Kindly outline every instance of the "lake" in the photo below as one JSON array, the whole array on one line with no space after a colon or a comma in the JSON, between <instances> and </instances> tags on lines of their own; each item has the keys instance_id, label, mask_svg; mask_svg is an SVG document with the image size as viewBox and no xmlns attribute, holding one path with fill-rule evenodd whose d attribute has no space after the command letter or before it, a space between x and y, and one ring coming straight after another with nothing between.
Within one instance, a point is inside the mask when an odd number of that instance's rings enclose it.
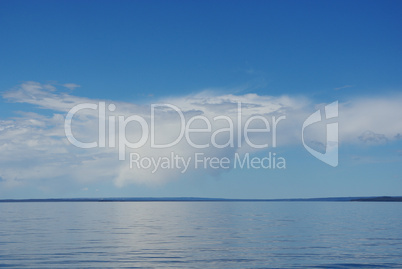
<instances>
[{"instance_id":1,"label":"lake","mask_svg":"<svg viewBox=\"0 0 402 269\"><path fill-rule=\"evenodd\" d=\"M31 268L402 268L402 203L358 202L35 202L31 203L0 203L0 267Z\"/></svg>"}]
</instances>

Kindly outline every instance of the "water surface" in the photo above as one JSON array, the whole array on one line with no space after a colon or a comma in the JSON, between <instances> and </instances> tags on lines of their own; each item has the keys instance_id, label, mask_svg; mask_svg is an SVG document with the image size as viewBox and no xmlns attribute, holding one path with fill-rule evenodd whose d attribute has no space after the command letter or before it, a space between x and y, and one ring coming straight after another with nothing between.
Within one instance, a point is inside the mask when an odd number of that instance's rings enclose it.
<instances>
[{"instance_id":1,"label":"water surface","mask_svg":"<svg viewBox=\"0 0 402 269\"><path fill-rule=\"evenodd\" d=\"M0 267L35 268L254 268L402 268L402 203L342 202L59 202L39 203L0 203Z\"/></svg>"}]
</instances>

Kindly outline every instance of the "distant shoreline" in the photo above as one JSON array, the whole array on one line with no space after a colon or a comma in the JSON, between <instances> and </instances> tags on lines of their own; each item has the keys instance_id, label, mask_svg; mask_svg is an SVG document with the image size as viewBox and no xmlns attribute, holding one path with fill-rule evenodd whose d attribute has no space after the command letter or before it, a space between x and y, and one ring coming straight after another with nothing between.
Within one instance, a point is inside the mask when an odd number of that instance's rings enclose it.
<instances>
[{"instance_id":1,"label":"distant shoreline","mask_svg":"<svg viewBox=\"0 0 402 269\"><path fill-rule=\"evenodd\" d=\"M339 197L317 198L303 198L281 199L236 199L214 198L185 197L136 197L114 198L60 198L38 199L0 199L0 203L5 203L38 202L402 202L402 196L393 197L387 196L380 196L376 197Z\"/></svg>"}]
</instances>

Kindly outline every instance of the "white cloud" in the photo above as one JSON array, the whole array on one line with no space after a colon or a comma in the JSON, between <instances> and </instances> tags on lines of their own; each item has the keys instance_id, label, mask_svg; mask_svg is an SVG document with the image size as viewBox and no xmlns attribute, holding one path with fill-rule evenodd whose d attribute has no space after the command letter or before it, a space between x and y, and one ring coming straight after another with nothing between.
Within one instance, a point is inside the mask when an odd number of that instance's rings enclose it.
<instances>
[{"instance_id":1,"label":"white cloud","mask_svg":"<svg viewBox=\"0 0 402 269\"><path fill-rule=\"evenodd\" d=\"M117 107L114 112L107 111L107 117L139 115L150 123L150 105L140 105L124 102L116 102L78 97L58 90L53 85L45 85L35 82L27 82L2 95L9 101L31 104L52 111L52 115L36 113L24 113L15 118L0 120L0 184L4 186L19 186L35 180L71 180L84 184L92 182L113 180L118 187L129 183L150 184L159 184L176 178L182 175L180 169L171 169L159 170L152 174L150 170L129 169L129 158L124 161L118 161L118 147L109 148L80 149L70 144L64 133L64 120L67 112L76 105L84 103L96 103L104 101L108 104L112 103ZM278 147L285 145L301 145L301 129L303 121L316 110L314 102L306 98L287 96L263 96L255 94L237 95L227 94L215 95L210 92L202 92L198 94L164 99L157 102L172 104L180 108L187 121L196 115L205 117L212 122L211 132L229 127L226 120L213 120L217 116L227 116L234 121L234 140L237 141L238 101L242 104L242 125L251 116L259 115L268 118L272 129L272 117L286 115L286 119L278 123L277 140ZM339 120L340 140L341 144L354 143L371 140L392 141L402 132L402 109L400 105L402 96L387 96L389 97L356 99L349 102L340 104ZM195 149L184 138L172 148L162 149L151 149L149 141L139 149L127 149L127 157L130 152L136 152L142 156L156 158L169 156L172 152L186 158L193 157L196 152L202 152L207 157L224 157L233 158L234 154L258 151L247 146L242 136L243 148L234 147ZM96 141L98 137L98 112L90 109L80 110L73 118L72 131L77 139L87 142ZM164 143L174 140L180 132L180 123L177 112L166 109L158 109L155 115L156 129L156 143ZM320 123L306 129L306 138L318 145L325 145L325 123ZM141 136L141 129L138 124L132 123L126 128L127 139L133 142L138 141ZM273 150L271 132L250 135L255 144L269 143L269 150ZM192 134L192 140L199 144L211 143L211 134ZM189 168L185 176L195 173L219 173L223 170ZM223 132L215 137L220 144L224 144L230 139L229 132ZM205 128L205 123L196 120L191 127ZM263 121L255 121L251 128L264 128Z\"/></svg>"},{"instance_id":2,"label":"white cloud","mask_svg":"<svg viewBox=\"0 0 402 269\"><path fill-rule=\"evenodd\" d=\"M335 90L339 90L347 88L350 88L354 86L351 85L346 85L339 87L333 89Z\"/></svg>"},{"instance_id":3,"label":"white cloud","mask_svg":"<svg viewBox=\"0 0 402 269\"><path fill-rule=\"evenodd\" d=\"M61 85L71 90L75 90L74 89L82 86L79 85L74 83L68 83Z\"/></svg>"},{"instance_id":4,"label":"white cloud","mask_svg":"<svg viewBox=\"0 0 402 269\"><path fill-rule=\"evenodd\" d=\"M361 142L359 138L366 130L374 133L383 135L388 141L396 140L398 133L401 133L402 129L402 106L400 105L402 102L402 95L391 95L389 96L356 98L346 103L340 104L339 111L339 121L340 139L344 142L356 143Z\"/></svg>"}]
</instances>

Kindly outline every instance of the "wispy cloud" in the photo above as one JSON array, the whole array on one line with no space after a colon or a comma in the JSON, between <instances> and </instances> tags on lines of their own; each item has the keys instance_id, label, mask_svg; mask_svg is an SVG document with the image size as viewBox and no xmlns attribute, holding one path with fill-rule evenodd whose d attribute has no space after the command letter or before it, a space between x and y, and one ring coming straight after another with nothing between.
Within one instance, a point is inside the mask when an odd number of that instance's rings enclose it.
<instances>
[{"instance_id":1,"label":"wispy cloud","mask_svg":"<svg viewBox=\"0 0 402 269\"><path fill-rule=\"evenodd\" d=\"M73 83L65 83L67 84L62 84L62 86L71 90L73 90L79 87L81 87L80 85Z\"/></svg>"},{"instance_id":2,"label":"wispy cloud","mask_svg":"<svg viewBox=\"0 0 402 269\"><path fill-rule=\"evenodd\" d=\"M354 87L351 85L346 85L339 87L333 89L335 90L339 90Z\"/></svg>"},{"instance_id":3,"label":"wispy cloud","mask_svg":"<svg viewBox=\"0 0 402 269\"><path fill-rule=\"evenodd\" d=\"M374 144L382 144L388 142L388 140L384 134L378 134L368 130L364 132L357 138L361 141L365 143Z\"/></svg>"}]
</instances>

